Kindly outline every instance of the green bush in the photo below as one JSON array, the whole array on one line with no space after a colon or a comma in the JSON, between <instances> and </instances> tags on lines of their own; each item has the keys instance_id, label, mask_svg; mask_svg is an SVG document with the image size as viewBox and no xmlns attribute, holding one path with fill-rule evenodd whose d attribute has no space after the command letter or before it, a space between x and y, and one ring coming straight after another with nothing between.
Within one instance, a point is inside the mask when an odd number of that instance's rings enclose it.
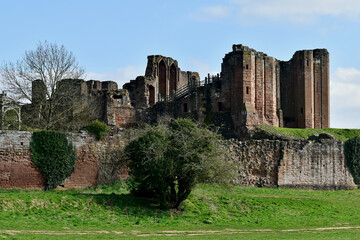
<instances>
[{"instance_id":1,"label":"green bush","mask_svg":"<svg viewBox=\"0 0 360 240\"><path fill-rule=\"evenodd\" d=\"M346 141L344 145L344 151L347 165L353 177L356 184L360 184L360 137L355 137Z\"/></svg>"},{"instance_id":2,"label":"green bush","mask_svg":"<svg viewBox=\"0 0 360 240\"><path fill-rule=\"evenodd\" d=\"M229 183L234 179L235 169L233 166L229 153L220 135L207 129L202 127L188 119L178 119L172 121L167 124L163 123L155 126L148 126L139 137L128 144L125 149L125 155L128 159L128 163L130 178L129 184L133 193L143 196L151 197L159 203L161 207L173 207L177 208L181 202L187 198L197 183L204 182Z\"/></svg>"},{"instance_id":3,"label":"green bush","mask_svg":"<svg viewBox=\"0 0 360 240\"><path fill-rule=\"evenodd\" d=\"M69 143L65 134L63 133L51 131L42 131L38 132L34 132L32 136L32 140L30 144L31 158L33 162L41 171L45 179L45 190L50 190L55 188L71 175L74 170L76 158L76 153L74 148L71 142Z\"/></svg>"},{"instance_id":4,"label":"green bush","mask_svg":"<svg viewBox=\"0 0 360 240\"><path fill-rule=\"evenodd\" d=\"M95 135L97 140L101 140L103 135L110 130L108 126L104 123L97 120L95 121L94 121L85 127L86 130Z\"/></svg>"}]
</instances>

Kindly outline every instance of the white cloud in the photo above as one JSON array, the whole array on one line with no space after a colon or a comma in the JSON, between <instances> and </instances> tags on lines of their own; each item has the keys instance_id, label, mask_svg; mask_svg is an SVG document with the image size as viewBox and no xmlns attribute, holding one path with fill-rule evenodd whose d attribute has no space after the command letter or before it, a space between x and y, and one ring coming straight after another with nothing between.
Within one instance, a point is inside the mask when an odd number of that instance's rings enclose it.
<instances>
[{"instance_id":1,"label":"white cloud","mask_svg":"<svg viewBox=\"0 0 360 240\"><path fill-rule=\"evenodd\" d=\"M331 110L330 114L331 118L331 126L339 128L360 128L360 70L353 68L338 68L335 72L331 77L330 92L331 101L330 102Z\"/></svg>"},{"instance_id":2,"label":"white cloud","mask_svg":"<svg viewBox=\"0 0 360 240\"><path fill-rule=\"evenodd\" d=\"M218 18L231 15L233 18L237 18L243 22L260 22L263 20L288 21L296 23L311 23L324 16L340 17L349 20L357 20L360 16L360 1L356 0L233 0L221 6L213 6L202 8L197 14L200 20L217 20Z\"/></svg>"},{"instance_id":3,"label":"white cloud","mask_svg":"<svg viewBox=\"0 0 360 240\"><path fill-rule=\"evenodd\" d=\"M203 12L208 15L214 17L223 17L227 16L230 12L229 8L228 7L220 6L215 6L211 7L207 7L203 9Z\"/></svg>"},{"instance_id":4,"label":"white cloud","mask_svg":"<svg viewBox=\"0 0 360 240\"><path fill-rule=\"evenodd\" d=\"M108 81L109 80L117 82L119 88L122 88L122 85L136 78L137 76L144 75L145 71L145 67L127 66L125 67L116 69L116 70L109 72L102 73L98 73L92 72L86 73L86 79L89 80L91 79L94 80Z\"/></svg>"},{"instance_id":5,"label":"white cloud","mask_svg":"<svg viewBox=\"0 0 360 240\"><path fill-rule=\"evenodd\" d=\"M334 16L342 16L348 18L353 18L360 15L360 1L356 0L274 0L270 1L266 0L254 0L250 1L246 0L234 0L233 3L237 4L241 7L240 14L258 16L258 17L274 19L287 19L296 22L305 22L312 21L318 17L323 15Z\"/></svg>"},{"instance_id":6,"label":"white cloud","mask_svg":"<svg viewBox=\"0 0 360 240\"><path fill-rule=\"evenodd\" d=\"M337 82L351 82L355 83L360 84L360 70L359 70L355 68L342 68L340 67L336 69L334 77L334 81Z\"/></svg>"},{"instance_id":7,"label":"white cloud","mask_svg":"<svg viewBox=\"0 0 360 240\"><path fill-rule=\"evenodd\" d=\"M215 21L226 17L230 15L231 13L231 11L229 7L225 6L217 5L219 6L211 6L202 8L198 13L190 15L194 18L203 21Z\"/></svg>"}]
</instances>

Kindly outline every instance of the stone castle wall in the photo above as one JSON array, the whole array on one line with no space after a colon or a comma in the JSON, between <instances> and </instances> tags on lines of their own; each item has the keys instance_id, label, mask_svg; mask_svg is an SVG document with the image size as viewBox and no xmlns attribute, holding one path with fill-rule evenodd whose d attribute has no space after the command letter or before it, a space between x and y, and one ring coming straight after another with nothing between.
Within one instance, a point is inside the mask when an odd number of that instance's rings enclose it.
<instances>
[{"instance_id":1,"label":"stone castle wall","mask_svg":"<svg viewBox=\"0 0 360 240\"><path fill-rule=\"evenodd\" d=\"M41 173L35 166L32 162L30 156L30 152L29 147L32 134L31 132L9 131L0 131L0 188L11 188L34 189L38 189L43 188L44 184L44 179Z\"/></svg>"},{"instance_id":2,"label":"stone castle wall","mask_svg":"<svg viewBox=\"0 0 360 240\"><path fill-rule=\"evenodd\" d=\"M281 187L297 187L329 189L343 189L353 185L354 184L353 179L346 165L343 147L344 149L343 142L329 142L317 143L311 142L292 142L285 145L280 163L278 169L278 185Z\"/></svg>"},{"instance_id":3,"label":"stone castle wall","mask_svg":"<svg viewBox=\"0 0 360 240\"><path fill-rule=\"evenodd\" d=\"M330 141L321 143L303 140L268 140L233 141L231 143L231 148L236 157L238 163L240 176L237 180L237 184L248 186L254 186L298 188L321 189L351 189L356 188L352 177L346 165L342 142Z\"/></svg>"},{"instance_id":4,"label":"stone castle wall","mask_svg":"<svg viewBox=\"0 0 360 240\"><path fill-rule=\"evenodd\" d=\"M264 139L243 141L235 140L230 140L230 149L235 154L239 173L236 183L240 185L250 186L311 188L324 189L347 189L356 187L346 165L342 142L330 141L321 143L303 140L270 140ZM0 188L40 189L44 189L44 179L40 171L31 161L29 148L32 132L20 131L0 131ZM124 145L124 136L120 133L106 135L102 141L96 141L93 136L84 132L75 134L68 134L68 138L73 142L77 151L77 158L74 172L70 177L61 187L68 188L80 188L97 185L99 181L100 170L100 160L102 152ZM123 178L127 177L127 169L122 169L117 173Z\"/></svg>"},{"instance_id":5,"label":"stone castle wall","mask_svg":"<svg viewBox=\"0 0 360 240\"><path fill-rule=\"evenodd\" d=\"M32 132L24 131L0 131L0 188L40 189L44 189L44 179L39 169L32 163L29 151ZM75 170L62 187L69 188L81 188L95 185L98 183L99 169L99 159L103 151L114 148L118 146L124 146L122 134L108 135L101 141L96 141L94 137L85 132L76 134L68 134L68 139L72 141L77 150L77 158L75 166ZM122 177L126 177L126 171L120 171Z\"/></svg>"}]
</instances>

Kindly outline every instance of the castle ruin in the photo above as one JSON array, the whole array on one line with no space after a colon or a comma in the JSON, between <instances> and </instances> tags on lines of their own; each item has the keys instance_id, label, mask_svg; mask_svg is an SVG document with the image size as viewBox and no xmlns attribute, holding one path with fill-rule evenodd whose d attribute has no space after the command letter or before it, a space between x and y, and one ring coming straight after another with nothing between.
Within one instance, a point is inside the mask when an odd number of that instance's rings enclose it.
<instances>
[{"instance_id":1,"label":"castle ruin","mask_svg":"<svg viewBox=\"0 0 360 240\"><path fill-rule=\"evenodd\" d=\"M66 108L71 109L71 105L75 103L91 112L91 120L97 119L106 123L113 128L121 128L133 125L140 121L155 121L160 116L165 114L175 117L190 117L220 126L225 132L238 134L245 129L250 129L260 124L282 127L301 128L326 128L330 126L329 79L329 52L325 49L305 50L297 51L289 61L281 61L243 45L233 45L232 51L226 54L221 65L221 72L215 76L208 75L202 82L198 73L189 71L181 71L176 60L159 55L148 56L148 61L144 76L140 76L123 85L123 89L118 89L117 83L110 81L103 82L92 80L87 81L70 79L60 82L59 88L64 85L64 89L71 89L70 98L76 101L66 101ZM42 81L33 81L33 104L22 107L21 118L26 122L29 118L33 124L39 116L38 112L42 105L35 100L41 97Z\"/></svg>"},{"instance_id":2,"label":"castle ruin","mask_svg":"<svg viewBox=\"0 0 360 240\"><path fill-rule=\"evenodd\" d=\"M242 131L253 128L260 124L283 127L308 128L325 128L330 126L329 109L329 52L325 49L297 51L289 61L281 61L243 45L234 45L232 51L223 58L221 73L214 76L209 75L202 80L197 72L181 71L176 60L159 55L149 56L145 74L127 83L120 90L115 82L109 81L102 82L93 80L69 79L62 80L57 87L65 92L59 95L64 99L56 110L70 109L69 120L84 111L87 115L80 114L82 120L90 121L96 119L104 122L114 129L131 126L141 121L154 122L159 117L167 114L173 117L189 117L218 126L224 135L229 134L241 135ZM249 186L288 187L319 189L356 189L353 178L347 167L344 151L344 143L319 136L311 140L282 138L278 139L229 139L229 148L235 155L239 170L239 177L234 180L236 184ZM0 161L0 188L43 188L44 180L41 173L31 161L30 146L32 133L25 131L0 131L0 149L3 155ZM111 132L101 141L97 141L92 135L84 131L77 133L69 133L68 137L77 147L77 159L75 171L64 185L65 188L93 186L99 183L100 169L99 160L103 152L125 144L124 131ZM5 94L0 95L2 129L18 129L20 120L25 124L34 125L40 120L44 87L41 81L33 81L32 103L21 107L9 100ZM18 124L13 124L9 119L15 119ZM126 170L121 174L126 177Z\"/></svg>"},{"instance_id":3,"label":"castle ruin","mask_svg":"<svg viewBox=\"0 0 360 240\"><path fill-rule=\"evenodd\" d=\"M161 56L149 56L145 77L140 77L124 85L124 89L128 89L133 107L153 107L157 102L168 101L174 105L169 113L176 117L193 115L197 118L203 120L210 115L214 123L219 123L214 118L227 119L224 125L232 125L235 132L239 132L244 127L250 128L262 124L280 127L305 128L328 128L330 123L329 76L329 52L325 49L321 49L297 51L290 61L281 61L243 45L233 45L232 52L226 54L223 60L221 73L216 76L208 76L201 82L198 73L180 71L173 59Z\"/></svg>"}]
</instances>

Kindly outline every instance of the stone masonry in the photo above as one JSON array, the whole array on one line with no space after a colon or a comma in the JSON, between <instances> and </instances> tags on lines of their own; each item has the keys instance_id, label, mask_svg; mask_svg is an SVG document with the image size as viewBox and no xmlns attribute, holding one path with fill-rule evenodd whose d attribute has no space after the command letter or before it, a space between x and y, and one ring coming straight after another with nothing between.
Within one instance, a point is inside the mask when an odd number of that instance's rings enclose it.
<instances>
[{"instance_id":1,"label":"stone masonry","mask_svg":"<svg viewBox=\"0 0 360 240\"><path fill-rule=\"evenodd\" d=\"M39 169L32 163L30 153L30 144L32 132L24 131L0 131L0 188L40 189L44 189L44 179ZM80 188L98 185L99 172L99 167L101 155L104 151L124 146L124 142L121 134L108 135L101 141L95 140L95 137L85 132L75 134L68 134L68 139L72 141L77 151L77 158L75 166L75 170L69 178L61 186L65 188ZM119 169L119 177L125 178L128 175L126 169Z\"/></svg>"},{"instance_id":2,"label":"stone masonry","mask_svg":"<svg viewBox=\"0 0 360 240\"><path fill-rule=\"evenodd\" d=\"M298 139L292 140L270 140L265 139L261 140L256 140L242 141L232 140L230 146L231 150L235 155L238 163L240 176L237 180L237 184L248 186L281 187L292 188L325 189L356 189L357 187L354 183L353 178L346 165L342 142L330 141L321 143Z\"/></svg>"},{"instance_id":3,"label":"stone masonry","mask_svg":"<svg viewBox=\"0 0 360 240\"><path fill-rule=\"evenodd\" d=\"M233 139L228 141L230 149L234 154L240 176L235 180L236 184L248 186L312 188L321 189L351 189L356 187L346 165L342 142L330 141L321 143L304 140L270 140L269 139L241 141ZM29 149L32 132L22 131L0 131L0 188L40 189L44 189L44 179L39 169L32 163ZM97 185L101 174L100 166L102 162L101 156L103 152L124 145L124 137L122 133L112 134L107 134L102 141L96 141L94 137L85 132L74 134L68 134L68 139L72 141L76 148L77 156L74 173L59 188L80 188ZM127 169L121 169L116 174L122 178L127 178Z\"/></svg>"}]
</instances>

